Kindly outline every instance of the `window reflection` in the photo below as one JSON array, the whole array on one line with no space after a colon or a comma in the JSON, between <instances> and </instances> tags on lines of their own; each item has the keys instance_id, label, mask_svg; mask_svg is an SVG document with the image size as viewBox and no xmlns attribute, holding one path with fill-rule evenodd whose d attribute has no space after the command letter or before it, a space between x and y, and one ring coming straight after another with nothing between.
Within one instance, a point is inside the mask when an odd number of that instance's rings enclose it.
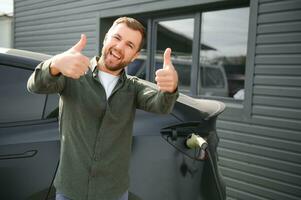
<instances>
[{"instance_id":1,"label":"window reflection","mask_svg":"<svg viewBox=\"0 0 301 200\"><path fill-rule=\"evenodd\" d=\"M11 66L0 65L0 76L1 74L0 83L0 94L1 92L0 101L0 123L5 123L41 119L44 105L45 101L45 95L31 94L26 90L26 85L28 78L32 72L31 71L20 68L11 67Z\"/></svg>"},{"instance_id":2,"label":"window reflection","mask_svg":"<svg viewBox=\"0 0 301 200\"><path fill-rule=\"evenodd\" d=\"M164 21L160 21L157 25L157 42L156 47L155 66L156 70L163 67L163 54L166 48L169 47L172 49L172 62L174 66L178 73L179 79L179 90L184 93L189 93L191 81L190 78L192 59L192 45L194 26L194 18L187 18L185 19L181 19Z\"/></svg>"},{"instance_id":3,"label":"window reflection","mask_svg":"<svg viewBox=\"0 0 301 200\"><path fill-rule=\"evenodd\" d=\"M236 93L243 94L245 74L245 67L247 43L249 14L249 8L241 8L237 9L233 9L209 12L202 13L201 38L201 43L209 47L210 48L204 49L202 48L200 52L200 66L202 67L200 71L200 78L198 90L200 95L232 97L237 97ZM238 98L242 99L244 98L241 94Z\"/></svg>"},{"instance_id":4,"label":"window reflection","mask_svg":"<svg viewBox=\"0 0 301 200\"><path fill-rule=\"evenodd\" d=\"M146 71L147 65L146 67L147 44L148 40L145 40L145 42L140 52L140 56L127 66L126 69L127 74L134 76L136 76L141 79L146 79ZM147 23L147 19L142 19L137 18L143 25L145 28L145 32L147 35ZM146 34L145 38L147 38L147 36Z\"/></svg>"},{"instance_id":5,"label":"window reflection","mask_svg":"<svg viewBox=\"0 0 301 200\"><path fill-rule=\"evenodd\" d=\"M219 88L223 88L225 87L225 83L223 80L223 74L219 68L209 67L202 67L201 70L202 70L201 75L202 73L202 86L208 88L215 88L213 87Z\"/></svg>"},{"instance_id":6,"label":"window reflection","mask_svg":"<svg viewBox=\"0 0 301 200\"><path fill-rule=\"evenodd\" d=\"M135 76L141 79L146 79L146 55L143 50L140 55L139 58L135 59L132 63L129 64L126 70L127 70L127 74Z\"/></svg>"}]
</instances>

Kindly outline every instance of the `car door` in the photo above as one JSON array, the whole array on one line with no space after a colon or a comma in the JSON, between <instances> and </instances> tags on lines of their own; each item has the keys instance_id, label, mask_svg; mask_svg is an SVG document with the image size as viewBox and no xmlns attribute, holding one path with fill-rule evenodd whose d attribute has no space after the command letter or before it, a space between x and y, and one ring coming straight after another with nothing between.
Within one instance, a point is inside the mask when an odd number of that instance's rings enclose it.
<instances>
[{"instance_id":1,"label":"car door","mask_svg":"<svg viewBox=\"0 0 301 200\"><path fill-rule=\"evenodd\" d=\"M216 132L216 120L218 115L225 109L225 105L219 101L197 99L181 94L171 114L167 115L158 115L138 110L135 118L132 149L132 155L130 173L131 182L130 190L137 198L132 199L153 200L151 199L164 200L221 200L225 199L225 187L218 169L217 162L217 154L216 150L218 143L218 138ZM193 134L202 141L206 143L204 147L188 147L187 142Z\"/></svg>"},{"instance_id":2,"label":"car door","mask_svg":"<svg viewBox=\"0 0 301 200\"><path fill-rule=\"evenodd\" d=\"M172 133L168 127L176 126L184 123L173 115L157 115L141 111L137 111L134 129L132 152L131 169L130 173L131 181L131 191L140 198L146 200L151 200L155 199L160 200L193 200L202 199L200 189L204 161L195 158L200 153L195 149L189 149L185 147L184 143L188 136L188 135L194 131L190 129L183 131L184 135L171 137ZM164 131L168 134L162 135Z\"/></svg>"},{"instance_id":3,"label":"car door","mask_svg":"<svg viewBox=\"0 0 301 200\"><path fill-rule=\"evenodd\" d=\"M24 63L31 63L35 65L39 62L35 61L24 60L22 65L18 65L18 57L11 56L12 64L8 64L7 58L5 63L0 63L0 156L0 199L45 199L54 176L59 157L59 142L57 118L47 119L43 118L45 110L46 95L42 95L30 94L26 88L27 80L32 72L32 67L27 68Z\"/></svg>"}]
</instances>

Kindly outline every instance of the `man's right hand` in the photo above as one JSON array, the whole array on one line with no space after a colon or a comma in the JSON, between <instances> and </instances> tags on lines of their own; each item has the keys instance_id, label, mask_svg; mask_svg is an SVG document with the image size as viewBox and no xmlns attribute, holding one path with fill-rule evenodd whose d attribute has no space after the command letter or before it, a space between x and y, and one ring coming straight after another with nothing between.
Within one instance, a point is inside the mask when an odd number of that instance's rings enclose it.
<instances>
[{"instance_id":1,"label":"man's right hand","mask_svg":"<svg viewBox=\"0 0 301 200\"><path fill-rule=\"evenodd\" d=\"M85 35L83 33L80 40L72 47L68 50L60 54L54 56L51 63L50 70L51 75L55 76L61 73L65 76L76 79L80 78L80 76L84 75L88 70L90 62L88 57L85 56L81 54L81 51L85 48L87 40Z\"/></svg>"}]
</instances>

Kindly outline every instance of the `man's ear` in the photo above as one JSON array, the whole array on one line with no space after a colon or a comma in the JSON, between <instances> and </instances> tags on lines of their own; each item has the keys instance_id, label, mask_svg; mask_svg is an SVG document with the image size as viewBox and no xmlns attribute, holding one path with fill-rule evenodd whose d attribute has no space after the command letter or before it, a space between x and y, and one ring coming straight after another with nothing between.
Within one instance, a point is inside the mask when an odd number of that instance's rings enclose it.
<instances>
[{"instance_id":1,"label":"man's ear","mask_svg":"<svg viewBox=\"0 0 301 200\"><path fill-rule=\"evenodd\" d=\"M138 51L133 57L131 60L132 63L136 58L138 58L139 54L140 56L140 51Z\"/></svg>"}]
</instances>

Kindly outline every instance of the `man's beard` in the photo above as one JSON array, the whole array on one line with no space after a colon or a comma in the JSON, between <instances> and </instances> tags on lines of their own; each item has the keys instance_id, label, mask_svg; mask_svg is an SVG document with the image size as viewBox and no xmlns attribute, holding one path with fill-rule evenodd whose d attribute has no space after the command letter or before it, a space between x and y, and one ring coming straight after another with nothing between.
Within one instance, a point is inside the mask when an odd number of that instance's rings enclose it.
<instances>
[{"instance_id":1,"label":"man's beard","mask_svg":"<svg viewBox=\"0 0 301 200\"><path fill-rule=\"evenodd\" d=\"M119 63L116 65L112 65L107 61L107 57L111 50L110 48L106 53L104 49L102 49L102 54L100 60L101 64L106 68L111 71L118 71L124 68L130 63L132 62L130 61L123 61Z\"/></svg>"}]
</instances>

